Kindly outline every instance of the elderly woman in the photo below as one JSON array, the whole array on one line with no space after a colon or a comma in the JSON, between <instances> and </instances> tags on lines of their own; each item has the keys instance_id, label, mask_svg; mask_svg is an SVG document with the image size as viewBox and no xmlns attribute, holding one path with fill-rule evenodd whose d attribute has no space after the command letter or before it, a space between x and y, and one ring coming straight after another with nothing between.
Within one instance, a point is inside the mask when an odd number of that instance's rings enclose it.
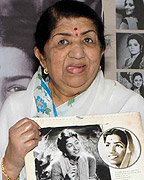
<instances>
[{"instance_id":1,"label":"elderly woman","mask_svg":"<svg viewBox=\"0 0 144 180\"><path fill-rule=\"evenodd\" d=\"M70 129L64 129L59 135L57 140L57 144L58 148L62 153L62 154L58 160L52 165L51 179L53 180L66 179L74 180L77 179L83 180L94 179L92 180L96 179L96 161L94 157L88 153L84 152L83 153L82 147L78 134L74 131Z\"/></svg>"},{"instance_id":2,"label":"elderly woman","mask_svg":"<svg viewBox=\"0 0 144 180\"><path fill-rule=\"evenodd\" d=\"M41 116L49 117L58 116L67 116L84 115L101 114L120 113L136 111L140 112L144 121L144 111L143 113L144 102L143 98L139 95L127 89L115 81L104 79L103 74L99 67L105 48L104 31L104 27L101 20L93 10L83 3L75 1L59 1L45 11L38 22L35 37L36 45L34 49L35 54L44 70L46 74L44 78L41 67L38 70L32 79L26 91L15 93L7 99L1 111L0 118L0 151L2 159L2 164L3 180L7 179L8 176L12 179L16 179L24 166L24 158L27 153L37 146L39 140L41 139L39 131L40 127L35 122L30 119L30 117ZM22 180L25 174L21 173ZM8 138L8 131L9 127L9 139Z\"/></svg>"},{"instance_id":3,"label":"elderly woman","mask_svg":"<svg viewBox=\"0 0 144 180\"><path fill-rule=\"evenodd\" d=\"M108 164L113 167L120 168L124 168L128 167L134 163L134 161L136 161L138 157L137 157L133 159L134 155L134 147L132 138L129 132L125 130L117 129L114 128L107 131L103 134L105 147L105 150L108 161ZM137 151L139 151L138 148Z\"/></svg>"}]
</instances>

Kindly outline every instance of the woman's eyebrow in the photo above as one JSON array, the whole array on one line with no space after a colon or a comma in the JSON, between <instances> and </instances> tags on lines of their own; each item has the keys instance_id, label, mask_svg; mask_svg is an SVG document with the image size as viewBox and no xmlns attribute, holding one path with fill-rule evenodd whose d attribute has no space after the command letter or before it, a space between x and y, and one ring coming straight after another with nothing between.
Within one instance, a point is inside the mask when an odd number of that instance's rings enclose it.
<instances>
[{"instance_id":1,"label":"woman's eyebrow","mask_svg":"<svg viewBox=\"0 0 144 180\"><path fill-rule=\"evenodd\" d=\"M61 33L57 33L52 36L52 38L58 35L65 36L72 36L72 34L64 32L59 32ZM84 35L90 32L95 32L93 33L97 34L95 30L87 30L83 32L82 31L81 35Z\"/></svg>"},{"instance_id":2,"label":"woman's eyebrow","mask_svg":"<svg viewBox=\"0 0 144 180\"><path fill-rule=\"evenodd\" d=\"M31 76L22 75L18 75L16 76L6 77L5 79L8 81L14 81L22 79L31 79Z\"/></svg>"},{"instance_id":3,"label":"woman's eyebrow","mask_svg":"<svg viewBox=\"0 0 144 180\"><path fill-rule=\"evenodd\" d=\"M81 35L84 35L90 32L94 32L96 34L98 33L94 30L88 30L83 32L82 31Z\"/></svg>"},{"instance_id":4,"label":"woman's eyebrow","mask_svg":"<svg viewBox=\"0 0 144 180\"><path fill-rule=\"evenodd\" d=\"M115 144L120 143L121 144L125 144L123 142L119 141L113 143Z\"/></svg>"},{"instance_id":5,"label":"woman's eyebrow","mask_svg":"<svg viewBox=\"0 0 144 180\"><path fill-rule=\"evenodd\" d=\"M73 36L69 33L61 32L62 33L57 33L52 36L52 38L58 35L65 36Z\"/></svg>"}]
</instances>

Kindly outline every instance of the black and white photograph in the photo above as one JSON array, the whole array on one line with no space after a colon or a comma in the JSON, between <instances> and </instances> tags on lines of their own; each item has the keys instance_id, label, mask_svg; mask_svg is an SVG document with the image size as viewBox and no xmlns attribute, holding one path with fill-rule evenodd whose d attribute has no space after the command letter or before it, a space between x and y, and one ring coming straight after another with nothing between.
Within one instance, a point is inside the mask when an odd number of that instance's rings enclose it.
<instances>
[{"instance_id":1,"label":"black and white photograph","mask_svg":"<svg viewBox=\"0 0 144 180\"><path fill-rule=\"evenodd\" d=\"M67 127L45 128L41 129L42 136L42 140L39 144L37 148L33 150L35 161L35 171L37 180L45 180L49 179L52 180L61 179L65 180L72 179L77 179L86 180L90 179L95 180L99 180L103 179L103 175L107 180L111 180L109 170L106 166L101 160L98 154L97 147L98 140L101 135L102 131L101 127L98 125L94 125L90 126L79 126Z\"/></svg>"},{"instance_id":2,"label":"black and white photograph","mask_svg":"<svg viewBox=\"0 0 144 180\"><path fill-rule=\"evenodd\" d=\"M29 83L33 75L36 71L38 67L39 63L34 56L33 50L34 44L34 40L33 36L36 26L36 22L39 15L43 8L43 0L36 0L38 1L31 0L27 1L27 0L22 1L14 0L9 0L7 1L0 1L0 109L8 96L15 92L19 91L26 90Z\"/></svg>"},{"instance_id":3,"label":"black and white photograph","mask_svg":"<svg viewBox=\"0 0 144 180\"><path fill-rule=\"evenodd\" d=\"M0 0L0 161L1 165L0 172L0 179L27 180L134 180L141 180L144 176L144 136L143 132L144 124L144 25L144 0L21 0ZM124 149L120 155L116 154L108 155L108 145L112 139L118 141ZM115 132L115 134L103 136L108 129L116 129L126 135L124 139ZM105 150L107 146L107 155Z\"/></svg>"},{"instance_id":4,"label":"black and white photograph","mask_svg":"<svg viewBox=\"0 0 144 180\"><path fill-rule=\"evenodd\" d=\"M134 91L144 97L144 73L142 72L118 72L117 75L117 80L123 85L129 89L130 89Z\"/></svg>"},{"instance_id":5,"label":"black and white photograph","mask_svg":"<svg viewBox=\"0 0 144 180\"><path fill-rule=\"evenodd\" d=\"M120 69L144 69L144 34L136 33L117 33L116 36L117 44L116 44L117 62L117 68Z\"/></svg>"},{"instance_id":6,"label":"black and white photograph","mask_svg":"<svg viewBox=\"0 0 144 180\"><path fill-rule=\"evenodd\" d=\"M29 152L25 158L26 172L28 180L55 180L59 179L64 180L78 180L76 179L85 180L91 179L94 180L122 180L128 176L127 180L141 179L144 175L143 166L144 161L143 160L144 155L143 150L143 131L141 125L141 118L139 113L119 113L121 114L98 115L84 117L80 116L74 117L40 118L33 118L41 127L40 131L41 133L41 140L36 148ZM131 123L131 121L136 122L136 124Z\"/></svg>"},{"instance_id":7,"label":"black and white photograph","mask_svg":"<svg viewBox=\"0 0 144 180\"><path fill-rule=\"evenodd\" d=\"M119 29L139 30L143 30L144 28L144 14L143 16L144 8L144 0L116 0L116 28Z\"/></svg>"},{"instance_id":8,"label":"black and white photograph","mask_svg":"<svg viewBox=\"0 0 144 180\"><path fill-rule=\"evenodd\" d=\"M126 129L115 127L117 128L112 128L105 131L101 137L99 143L98 147L99 149L99 153L104 162L113 168L120 168L120 169L129 167L133 165L138 159L140 156L141 151L141 147L138 139L133 133Z\"/></svg>"}]
</instances>

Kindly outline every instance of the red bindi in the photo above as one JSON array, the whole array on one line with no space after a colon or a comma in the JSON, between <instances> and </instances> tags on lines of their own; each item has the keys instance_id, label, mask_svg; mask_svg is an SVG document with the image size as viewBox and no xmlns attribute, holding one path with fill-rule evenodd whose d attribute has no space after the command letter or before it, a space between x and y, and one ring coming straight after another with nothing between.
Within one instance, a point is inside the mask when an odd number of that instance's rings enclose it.
<instances>
[{"instance_id":1,"label":"red bindi","mask_svg":"<svg viewBox=\"0 0 144 180\"><path fill-rule=\"evenodd\" d=\"M79 29L77 28L76 26L74 29L75 31Z\"/></svg>"}]
</instances>

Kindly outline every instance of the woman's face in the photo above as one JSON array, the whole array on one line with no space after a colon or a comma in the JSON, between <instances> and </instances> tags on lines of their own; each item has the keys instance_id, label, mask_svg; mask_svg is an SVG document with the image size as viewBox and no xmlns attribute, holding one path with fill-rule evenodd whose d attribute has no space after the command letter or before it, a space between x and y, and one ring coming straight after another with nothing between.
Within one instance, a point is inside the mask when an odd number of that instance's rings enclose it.
<instances>
[{"instance_id":1,"label":"woman's face","mask_svg":"<svg viewBox=\"0 0 144 180\"><path fill-rule=\"evenodd\" d=\"M31 78L33 74L31 65L29 62L29 60L25 53L21 50L17 48L13 47L0 47L0 108L7 97L11 94L17 91L25 90L26 89Z\"/></svg>"},{"instance_id":2,"label":"woman's face","mask_svg":"<svg viewBox=\"0 0 144 180\"><path fill-rule=\"evenodd\" d=\"M133 81L133 85L138 88L140 88L142 86L143 82L143 80L141 76L139 74L137 77L136 75Z\"/></svg>"},{"instance_id":3,"label":"woman's face","mask_svg":"<svg viewBox=\"0 0 144 180\"><path fill-rule=\"evenodd\" d=\"M133 0L126 0L125 3L125 9L126 15L132 15L133 14L135 10L135 6Z\"/></svg>"},{"instance_id":4,"label":"woman's face","mask_svg":"<svg viewBox=\"0 0 144 180\"><path fill-rule=\"evenodd\" d=\"M66 148L68 155L74 157L78 157L81 149L80 141L74 136L73 136L69 138L68 138L66 142Z\"/></svg>"},{"instance_id":5,"label":"woman's face","mask_svg":"<svg viewBox=\"0 0 144 180\"><path fill-rule=\"evenodd\" d=\"M105 148L107 157L110 164L114 166L120 166L121 163L125 155L126 151L126 147L125 145L121 140L120 136L119 136L115 134L111 134L113 135L109 135L106 137Z\"/></svg>"},{"instance_id":6,"label":"woman's face","mask_svg":"<svg viewBox=\"0 0 144 180\"><path fill-rule=\"evenodd\" d=\"M128 43L128 48L130 52L132 55L136 55L136 54L140 53L141 47L140 49L140 45L136 39L130 39Z\"/></svg>"},{"instance_id":7,"label":"woman's face","mask_svg":"<svg viewBox=\"0 0 144 180\"><path fill-rule=\"evenodd\" d=\"M45 55L46 60L41 61L42 65L48 69L51 80L54 85L62 94L68 95L79 93L83 91L91 84L95 77L98 71L102 54L95 27L92 21L86 18L64 18L59 21L56 28L53 31L50 39L44 47Z\"/></svg>"}]
</instances>

